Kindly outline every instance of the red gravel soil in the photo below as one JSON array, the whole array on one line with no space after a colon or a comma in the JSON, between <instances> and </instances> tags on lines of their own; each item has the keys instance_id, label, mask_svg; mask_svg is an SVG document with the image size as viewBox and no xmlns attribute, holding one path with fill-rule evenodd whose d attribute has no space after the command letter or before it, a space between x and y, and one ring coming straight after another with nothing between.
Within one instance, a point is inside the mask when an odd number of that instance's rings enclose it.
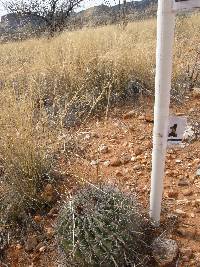
<instances>
[{"instance_id":1,"label":"red gravel soil","mask_svg":"<svg viewBox=\"0 0 200 267\"><path fill-rule=\"evenodd\" d=\"M78 135L85 147L85 156L75 155L73 161L69 162L64 159L60 160L58 164L60 173L64 174L69 173L80 181L85 181L93 183L104 182L118 185L123 191L132 191L136 192L140 201L143 205L144 209L148 209L149 204L151 165L152 143L153 115L153 105L151 101L147 101L145 110L126 108L126 111L122 108L112 110L111 115L108 119L93 120L86 125L82 126L78 129ZM164 180L163 204L162 217L174 215L178 217L178 223L172 233L167 236L176 240L180 249L179 257L173 266L185 267L200 266L200 176L195 175L200 164L200 139L189 142L184 142L184 146L175 146L167 148L166 164L166 168ZM49 241L49 243L44 244L45 248L39 252L25 253L23 246L13 244L8 250L6 262L8 266L58 266L57 262L57 258L54 247L54 241ZM185 100L184 105L171 107L171 114L185 115L189 118L198 119L198 114L200 114L200 107L198 99L191 97ZM46 218L41 221L38 218L38 224L43 224L44 229L51 228L56 217L56 213L53 219ZM65 178L60 190L64 193L66 185L67 191L77 190L75 185L69 186L69 179Z\"/></svg>"}]
</instances>

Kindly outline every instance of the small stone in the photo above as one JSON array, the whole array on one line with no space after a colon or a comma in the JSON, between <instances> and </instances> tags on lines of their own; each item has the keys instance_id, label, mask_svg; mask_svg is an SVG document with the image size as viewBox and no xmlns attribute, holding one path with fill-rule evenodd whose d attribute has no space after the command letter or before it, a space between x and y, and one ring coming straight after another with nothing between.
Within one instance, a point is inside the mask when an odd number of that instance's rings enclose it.
<instances>
[{"instance_id":1,"label":"small stone","mask_svg":"<svg viewBox=\"0 0 200 267\"><path fill-rule=\"evenodd\" d=\"M50 202L54 200L55 198L55 194L54 194L55 192L52 184L47 184L44 189L44 190L41 195L43 199L47 202Z\"/></svg>"},{"instance_id":2,"label":"small stone","mask_svg":"<svg viewBox=\"0 0 200 267\"><path fill-rule=\"evenodd\" d=\"M111 161L107 160L103 162L103 165L106 167L110 166L110 162Z\"/></svg>"},{"instance_id":3,"label":"small stone","mask_svg":"<svg viewBox=\"0 0 200 267\"><path fill-rule=\"evenodd\" d=\"M186 211L185 213L184 211L180 209L176 209L175 212L176 214L185 216L186 215Z\"/></svg>"},{"instance_id":4,"label":"small stone","mask_svg":"<svg viewBox=\"0 0 200 267\"><path fill-rule=\"evenodd\" d=\"M188 257L190 259L192 257L193 251L191 248L184 248L180 249L181 254L183 254L183 255Z\"/></svg>"},{"instance_id":5,"label":"small stone","mask_svg":"<svg viewBox=\"0 0 200 267\"><path fill-rule=\"evenodd\" d=\"M86 135L85 133L84 140L89 140L91 138L91 134L90 133L87 133Z\"/></svg>"},{"instance_id":6,"label":"small stone","mask_svg":"<svg viewBox=\"0 0 200 267\"><path fill-rule=\"evenodd\" d=\"M176 163L180 163L183 162L179 159L175 160Z\"/></svg>"},{"instance_id":7,"label":"small stone","mask_svg":"<svg viewBox=\"0 0 200 267\"><path fill-rule=\"evenodd\" d=\"M43 219L43 217L39 215L35 215L37 216L34 216L34 220L36 223L40 223Z\"/></svg>"},{"instance_id":8,"label":"small stone","mask_svg":"<svg viewBox=\"0 0 200 267\"><path fill-rule=\"evenodd\" d=\"M154 259L161 265L166 265L172 263L175 258L177 257L178 253L178 246L176 242L176 241L169 239L158 238L153 242L152 247L153 248L152 252Z\"/></svg>"},{"instance_id":9,"label":"small stone","mask_svg":"<svg viewBox=\"0 0 200 267\"><path fill-rule=\"evenodd\" d=\"M177 200L177 205L186 205L190 203L188 199L179 199L181 200Z\"/></svg>"},{"instance_id":10,"label":"small stone","mask_svg":"<svg viewBox=\"0 0 200 267\"><path fill-rule=\"evenodd\" d=\"M190 196L194 193L193 192L191 189L187 189L183 191L183 195L186 196Z\"/></svg>"},{"instance_id":11,"label":"small stone","mask_svg":"<svg viewBox=\"0 0 200 267\"><path fill-rule=\"evenodd\" d=\"M46 230L46 234L48 238L51 238L55 233L54 229L51 227L47 227Z\"/></svg>"},{"instance_id":12,"label":"small stone","mask_svg":"<svg viewBox=\"0 0 200 267\"><path fill-rule=\"evenodd\" d=\"M135 117L135 111L133 110L131 111L130 111L125 114L124 114L123 118L124 116L124 119L127 119Z\"/></svg>"},{"instance_id":13,"label":"small stone","mask_svg":"<svg viewBox=\"0 0 200 267\"><path fill-rule=\"evenodd\" d=\"M153 123L154 121L154 119L153 114L146 114L145 117L146 122Z\"/></svg>"},{"instance_id":14,"label":"small stone","mask_svg":"<svg viewBox=\"0 0 200 267\"><path fill-rule=\"evenodd\" d=\"M197 254L196 252L194 256L196 263L200 264L198 263L200 263L200 253L198 251ZM199 266L200 266L200 265L197 265Z\"/></svg>"},{"instance_id":15,"label":"small stone","mask_svg":"<svg viewBox=\"0 0 200 267\"><path fill-rule=\"evenodd\" d=\"M168 192L168 197L171 198L175 198L175 200L178 196L178 192L173 190L172 190Z\"/></svg>"},{"instance_id":16,"label":"small stone","mask_svg":"<svg viewBox=\"0 0 200 267\"><path fill-rule=\"evenodd\" d=\"M136 147L134 151L134 154L137 156L141 155L143 151L142 150L141 148L137 147Z\"/></svg>"},{"instance_id":17,"label":"small stone","mask_svg":"<svg viewBox=\"0 0 200 267\"><path fill-rule=\"evenodd\" d=\"M98 149L99 152L103 154L105 154L109 152L108 146L104 144L101 144Z\"/></svg>"},{"instance_id":18,"label":"small stone","mask_svg":"<svg viewBox=\"0 0 200 267\"><path fill-rule=\"evenodd\" d=\"M36 247L38 243L37 237L35 236L32 236L28 237L28 238L25 244L25 249L28 253L29 252L33 251Z\"/></svg>"},{"instance_id":19,"label":"small stone","mask_svg":"<svg viewBox=\"0 0 200 267\"><path fill-rule=\"evenodd\" d=\"M93 138L99 138L99 135L97 133L93 132L91 134L92 139Z\"/></svg>"},{"instance_id":20,"label":"small stone","mask_svg":"<svg viewBox=\"0 0 200 267\"><path fill-rule=\"evenodd\" d=\"M116 157L114 158L110 161L110 166L117 167L121 165L122 165L122 163L120 159Z\"/></svg>"},{"instance_id":21,"label":"small stone","mask_svg":"<svg viewBox=\"0 0 200 267\"><path fill-rule=\"evenodd\" d=\"M53 185L51 184L47 184L45 187L44 191L46 192L46 193L51 195L53 191Z\"/></svg>"},{"instance_id":22,"label":"small stone","mask_svg":"<svg viewBox=\"0 0 200 267\"><path fill-rule=\"evenodd\" d=\"M147 141L146 147L147 149L151 149L153 146L152 142L150 140L148 143Z\"/></svg>"},{"instance_id":23,"label":"small stone","mask_svg":"<svg viewBox=\"0 0 200 267\"><path fill-rule=\"evenodd\" d=\"M188 186L189 184L188 180L184 179L186 178L181 178L178 183L178 186Z\"/></svg>"},{"instance_id":24,"label":"small stone","mask_svg":"<svg viewBox=\"0 0 200 267\"><path fill-rule=\"evenodd\" d=\"M141 115L137 118L140 120L145 120L145 115Z\"/></svg>"},{"instance_id":25,"label":"small stone","mask_svg":"<svg viewBox=\"0 0 200 267\"><path fill-rule=\"evenodd\" d=\"M139 139L141 141L145 139L145 137L144 136L140 136Z\"/></svg>"},{"instance_id":26,"label":"small stone","mask_svg":"<svg viewBox=\"0 0 200 267\"><path fill-rule=\"evenodd\" d=\"M133 166L133 170L138 170L142 167L139 165L140 164Z\"/></svg>"},{"instance_id":27,"label":"small stone","mask_svg":"<svg viewBox=\"0 0 200 267\"><path fill-rule=\"evenodd\" d=\"M45 243L41 242L36 246L36 250L39 251L41 250L39 249L45 245L43 244Z\"/></svg>"},{"instance_id":28,"label":"small stone","mask_svg":"<svg viewBox=\"0 0 200 267\"><path fill-rule=\"evenodd\" d=\"M95 166L99 164L99 161L97 160L92 160L90 163L90 165Z\"/></svg>"},{"instance_id":29,"label":"small stone","mask_svg":"<svg viewBox=\"0 0 200 267\"><path fill-rule=\"evenodd\" d=\"M122 145L123 147L127 147L128 146L128 142L124 142Z\"/></svg>"},{"instance_id":30,"label":"small stone","mask_svg":"<svg viewBox=\"0 0 200 267\"><path fill-rule=\"evenodd\" d=\"M115 173L116 176L118 177L122 177L123 175L124 174L120 171L118 169Z\"/></svg>"},{"instance_id":31,"label":"small stone","mask_svg":"<svg viewBox=\"0 0 200 267\"><path fill-rule=\"evenodd\" d=\"M187 234L186 230L182 228L179 228L176 230L178 234L184 237L188 236L187 235Z\"/></svg>"},{"instance_id":32,"label":"small stone","mask_svg":"<svg viewBox=\"0 0 200 267\"><path fill-rule=\"evenodd\" d=\"M184 116L186 114L182 112L178 112L177 111L176 116Z\"/></svg>"},{"instance_id":33,"label":"small stone","mask_svg":"<svg viewBox=\"0 0 200 267\"><path fill-rule=\"evenodd\" d=\"M126 164L130 162L131 160L131 156L129 155L124 155L124 156L120 158L122 159L120 159L122 164Z\"/></svg>"},{"instance_id":34,"label":"small stone","mask_svg":"<svg viewBox=\"0 0 200 267\"><path fill-rule=\"evenodd\" d=\"M198 170L197 168L196 176L200 176L200 167Z\"/></svg>"},{"instance_id":35,"label":"small stone","mask_svg":"<svg viewBox=\"0 0 200 267\"><path fill-rule=\"evenodd\" d=\"M16 247L17 251L18 250L22 249L22 245L21 244L17 244Z\"/></svg>"},{"instance_id":36,"label":"small stone","mask_svg":"<svg viewBox=\"0 0 200 267\"><path fill-rule=\"evenodd\" d=\"M136 157L132 156L134 157L131 157L131 161L134 162L137 160Z\"/></svg>"},{"instance_id":37,"label":"small stone","mask_svg":"<svg viewBox=\"0 0 200 267\"><path fill-rule=\"evenodd\" d=\"M41 253L45 251L46 250L46 246L42 246L39 250L40 253L41 251Z\"/></svg>"},{"instance_id":38,"label":"small stone","mask_svg":"<svg viewBox=\"0 0 200 267\"><path fill-rule=\"evenodd\" d=\"M193 90L193 96L196 98L200 98L200 88L193 88L192 92Z\"/></svg>"},{"instance_id":39,"label":"small stone","mask_svg":"<svg viewBox=\"0 0 200 267\"><path fill-rule=\"evenodd\" d=\"M182 256L182 261L185 262L189 262L190 260L191 259L187 256Z\"/></svg>"}]
</instances>

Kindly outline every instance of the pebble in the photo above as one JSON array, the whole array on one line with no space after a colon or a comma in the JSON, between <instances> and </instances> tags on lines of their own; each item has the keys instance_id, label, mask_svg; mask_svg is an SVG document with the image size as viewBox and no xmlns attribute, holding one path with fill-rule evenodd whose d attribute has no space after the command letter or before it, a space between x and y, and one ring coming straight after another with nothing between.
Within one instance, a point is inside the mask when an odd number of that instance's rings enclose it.
<instances>
[{"instance_id":1,"label":"pebble","mask_svg":"<svg viewBox=\"0 0 200 267\"><path fill-rule=\"evenodd\" d=\"M93 132L91 133L91 137L95 138L99 138L99 135L97 133Z\"/></svg>"},{"instance_id":2,"label":"pebble","mask_svg":"<svg viewBox=\"0 0 200 267\"><path fill-rule=\"evenodd\" d=\"M133 166L133 170L138 170L142 167L139 165L140 164Z\"/></svg>"},{"instance_id":3,"label":"pebble","mask_svg":"<svg viewBox=\"0 0 200 267\"><path fill-rule=\"evenodd\" d=\"M124 174L120 171L118 169L115 173L116 176L118 177L122 177L123 175Z\"/></svg>"},{"instance_id":4,"label":"pebble","mask_svg":"<svg viewBox=\"0 0 200 267\"><path fill-rule=\"evenodd\" d=\"M190 248L183 248L181 249L180 250L181 254L184 254L182 255L189 257L187 258L191 258L193 253L193 250Z\"/></svg>"},{"instance_id":5,"label":"pebble","mask_svg":"<svg viewBox=\"0 0 200 267\"><path fill-rule=\"evenodd\" d=\"M168 192L168 197L171 198L177 198L178 197L178 193L179 192L172 190Z\"/></svg>"},{"instance_id":6,"label":"pebble","mask_svg":"<svg viewBox=\"0 0 200 267\"><path fill-rule=\"evenodd\" d=\"M122 164L126 164L130 162L131 160L131 156L129 155L125 155L120 158L122 159L120 159Z\"/></svg>"},{"instance_id":7,"label":"pebble","mask_svg":"<svg viewBox=\"0 0 200 267\"><path fill-rule=\"evenodd\" d=\"M186 212L180 209L176 209L175 212L175 213L179 215L186 216Z\"/></svg>"},{"instance_id":8,"label":"pebble","mask_svg":"<svg viewBox=\"0 0 200 267\"><path fill-rule=\"evenodd\" d=\"M137 147L134 149L134 154L137 156L141 155L143 151L142 150L141 148Z\"/></svg>"},{"instance_id":9,"label":"pebble","mask_svg":"<svg viewBox=\"0 0 200 267\"><path fill-rule=\"evenodd\" d=\"M137 158L133 156L132 158L131 156L131 161L134 162L138 159Z\"/></svg>"},{"instance_id":10,"label":"pebble","mask_svg":"<svg viewBox=\"0 0 200 267\"><path fill-rule=\"evenodd\" d=\"M35 215L37 216L34 216L34 220L36 223L40 223L43 219L43 217L39 215Z\"/></svg>"},{"instance_id":11,"label":"pebble","mask_svg":"<svg viewBox=\"0 0 200 267\"><path fill-rule=\"evenodd\" d=\"M25 249L28 253L29 252L33 251L36 247L38 243L37 237L35 236L32 236L28 237L28 238L25 244Z\"/></svg>"},{"instance_id":12,"label":"pebble","mask_svg":"<svg viewBox=\"0 0 200 267\"><path fill-rule=\"evenodd\" d=\"M177 257L178 253L178 246L175 240L170 239L158 238L153 242L152 247L152 253L154 258L161 266L166 265L172 263L175 258Z\"/></svg>"},{"instance_id":13,"label":"pebble","mask_svg":"<svg viewBox=\"0 0 200 267\"><path fill-rule=\"evenodd\" d=\"M176 230L178 234L184 237L188 234L187 233L186 230L182 228L179 228Z\"/></svg>"},{"instance_id":14,"label":"pebble","mask_svg":"<svg viewBox=\"0 0 200 267\"><path fill-rule=\"evenodd\" d=\"M124 113L124 117L123 115L124 119L127 119L135 117L135 113L136 115L135 110L131 110L133 111L130 111L125 114Z\"/></svg>"},{"instance_id":15,"label":"pebble","mask_svg":"<svg viewBox=\"0 0 200 267\"><path fill-rule=\"evenodd\" d=\"M186 178L181 178L178 182L178 186L188 186L189 184L188 180L184 179Z\"/></svg>"},{"instance_id":16,"label":"pebble","mask_svg":"<svg viewBox=\"0 0 200 267\"><path fill-rule=\"evenodd\" d=\"M193 88L193 96L196 98L200 98L200 88Z\"/></svg>"},{"instance_id":17,"label":"pebble","mask_svg":"<svg viewBox=\"0 0 200 267\"><path fill-rule=\"evenodd\" d=\"M101 144L98 149L99 152L103 154L105 154L109 152L108 146L104 144Z\"/></svg>"},{"instance_id":18,"label":"pebble","mask_svg":"<svg viewBox=\"0 0 200 267\"><path fill-rule=\"evenodd\" d=\"M197 168L196 176L200 176L200 167L198 170Z\"/></svg>"},{"instance_id":19,"label":"pebble","mask_svg":"<svg viewBox=\"0 0 200 267\"><path fill-rule=\"evenodd\" d=\"M116 157L112 159L111 158L110 165L110 166L117 167L121 165L122 165L122 164L121 160L117 157Z\"/></svg>"},{"instance_id":20,"label":"pebble","mask_svg":"<svg viewBox=\"0 0 200 267\"><path fill-rule=\"evenodd\" d=\"M47 227L46 230L46 234L48 238L51 238L55 233L54 229L51 227Z\"/></svg>"},{"instance_id":21,"label":"pebble","mask_svg":"<svg viewBox=\"0 0 200 267\"><path fill-rule=\"evenodd\" d=\"M192 189L187 189L183 191L183 195L186 196L191 196L193 193Z\"/></svg>"},{"instance_id":22,"label":"pebble","mask_svg":"<svg viewBox=\"0 0 200 267\"><path fill-rule=\"evenodd\" d=\"M90 165L95 166L99 164L99 161L97 160L92 160L90 163Z\"/></svg>"},{"instance_id":23,"label":"pebble","mask_svg":"<svg viewBox=\"0 0 200 267\"><path fill-rule=\"evenodd\" d=\"M16 249L20 250L21 248L22 250L22 245L21 244L17 244L16 247Z\"/></svg>"},{"instance_id":24,"label":"pebble","mask_svg":"<svg viewBox=\"0 0 200 267\"><path fill-rule=\"evenodd\" d=\"M153 123L154 121L154 119L153 114L146 114L145 117L146 122Z\"/></svg>"},{"instance_id":25,"label":"pebble","mask_svg":"<svg viewBox=\"0 0 200 267\"><path fill-rule=\"evenodd\" d=\"M110 166L110 162L111 161L107 160L103 162L103 164L105 167L109 167Z\"/></svg>"},{"instance_id":26,"label":"pebble","mask_svg":"<svg viewBox=\"0 0 200 267\"><path fill-rule=\"evenodd\" d=\"M42 246L39 250L39 252L44 252L46 250L46 246Z\"/></svg>"},{"instance_id":27,"label":"pebble","mask_svg":"<svg viewBox=\"0 0 200 267\"><path fill-rule=\"evenodd\" d=\"M145 115L140 115L138 118L138 120L145 120Z\"/></svg>"},{"instance_id":28,"label":"pebble","mask_svg":"<svg viewBox=\"0 0 200 267\"><path fill-rule=\"evenodd\" d=\"M41 242L36 246L36 250L40 251L41 248L44 247L44 243L42 242Z\"/></svg>"}]
</instances>

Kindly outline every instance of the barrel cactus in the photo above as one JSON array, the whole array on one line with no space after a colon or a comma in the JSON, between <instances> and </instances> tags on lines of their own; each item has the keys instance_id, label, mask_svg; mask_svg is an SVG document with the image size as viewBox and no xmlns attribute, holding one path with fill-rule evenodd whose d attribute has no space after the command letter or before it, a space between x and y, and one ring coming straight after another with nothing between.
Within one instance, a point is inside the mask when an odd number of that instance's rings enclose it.
<instances>
[{"instance_id":1,"label":"barrel cactus","mask_svg":"<svg viewBox=\"0 0 200 267\"><path fill-rule=\"evenodd\" d=\"M135 196L126 195L117 189L104 186L100 188L91 186L83 189L67 202L63 206L60 213L57 224L57 234L59 246L64 254L64 266L82 266L86 267L99 266L108 267L117 266L121 267L126 266L147 266L149 250L150 239L146 232L149 222L144 215L141 208L138 204Z\"/></svg>"}]
</instances>

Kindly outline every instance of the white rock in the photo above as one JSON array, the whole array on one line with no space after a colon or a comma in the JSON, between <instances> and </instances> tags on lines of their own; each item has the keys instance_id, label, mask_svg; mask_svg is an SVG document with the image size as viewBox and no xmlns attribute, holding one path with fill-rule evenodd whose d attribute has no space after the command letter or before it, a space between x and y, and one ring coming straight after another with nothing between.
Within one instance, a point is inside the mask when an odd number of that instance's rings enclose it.
<instances>
[{"instance_id":1,"label":"white rock","mask_svg":"<svg viewBox=\"0 0 200 267\"><path fill-rule=\"evenodd\" d=\"M98 149L99 152L103 154L109 153L108 152L108 146L104 144L101 144Z\"/></svg>"},{"instance_id":2,"label":"white rock","mask_svg":"<svg viewBox=\"0 0 200 267\"><path fill-rule=\"evenodd\" d=\"M175 240L169 239L158 238L153 242L152 247L152 253L155 260L161 265L166 265L172 263L175 258L177 257L178 253L178 246Z\"/></svg>"},{"instance_id":3,"label":"white rock","mask_svg":"<svg viewBox=\"0 0 200 267\"><path fill-rule=\"evenodd\" d=\"M185 131L183 135L183 140L186 141L191 141L195 138L195 134L192 126L187 126Z\"/></svg>"},{"instance_id":4,"label":"white rock","mask_svg":"<svg viewBox=\"0 0 200 267\"><path fill-rule=\"evenodd\" d=\"M99 164L99 161L97 160L92 160L90 163L90 165L95 166Z\"/></svg>"}]
</instances>

